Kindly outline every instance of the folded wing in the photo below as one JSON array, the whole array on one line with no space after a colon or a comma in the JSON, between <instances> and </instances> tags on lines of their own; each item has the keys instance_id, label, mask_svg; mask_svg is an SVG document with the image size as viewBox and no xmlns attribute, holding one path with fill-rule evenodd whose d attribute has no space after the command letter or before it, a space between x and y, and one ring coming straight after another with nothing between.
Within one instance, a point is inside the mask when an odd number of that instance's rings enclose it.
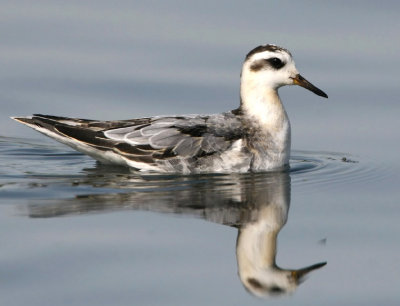
<instances>
[{"instance_id":1,"label":"folded wing","mask_svg":"<svg viewBox=\"0 0 400 306\"><path fill-rule=\"evenodd\" d=\"M142 164L151 167L167 162L171 165L178 164L183 161L187 161L195 165L196 161L214 154L217 154L229 149L234 141L242 137L241 125L239 119L231 113L226 113L217 115L203 116L169 116L113 121L101 121L61 117L37 114L30 117L13 118L57 140L93 157L98 160L114 162L119 158L122 164L127 161L130 165L135 165L139 169L143 168Z\"/></svg>"}]
</instances>

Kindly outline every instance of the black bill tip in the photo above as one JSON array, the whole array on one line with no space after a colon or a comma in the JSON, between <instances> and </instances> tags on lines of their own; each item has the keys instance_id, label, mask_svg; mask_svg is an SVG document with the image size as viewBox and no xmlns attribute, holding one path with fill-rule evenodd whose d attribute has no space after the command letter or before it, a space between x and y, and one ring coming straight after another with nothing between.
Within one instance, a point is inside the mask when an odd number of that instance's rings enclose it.
<instances>
[{"instance_id":1,"label":"black bill tip","mask_svg":"<svg viewBox=\"0 0 400 306\"><path fill-rule=\"evenodd\" d=\"M307 89L311 91L317 95L326 98L328 98L328 95L324 92L318 88L308 81L303 77L299 74L298 74L293 78L293 84L298 85Z\"/></svg>"}]
</instances>

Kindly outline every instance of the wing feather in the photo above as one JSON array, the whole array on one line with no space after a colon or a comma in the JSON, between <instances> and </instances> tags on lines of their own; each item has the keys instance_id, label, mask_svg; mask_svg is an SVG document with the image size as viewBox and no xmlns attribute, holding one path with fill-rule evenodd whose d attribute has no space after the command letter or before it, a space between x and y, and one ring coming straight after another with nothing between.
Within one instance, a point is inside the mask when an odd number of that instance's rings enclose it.
<instances>
[{"instance_id":1,"label":"wing feather","mask_svg":"<svg viewBox=\"0 0 400 306\"><path fill-rule=\"evenodd\" d=\"M201 140L202 139L198 138L187 137L183 139L174 147L173 152L177 153L176 154L176 155L184 157L191 157L196 156L199 151L201 147Z\"/></svg>"},{"instance_id":2,"label":"wing feather","mask_svg":"<svg viewBox=\"0 0 400 306\"><path fill-rule=\"evenodd\" d=\"M140 133L140 129L147 125L133 125L135 126L130 126L126 127L109 129L108 130L104 130L103 133L106 138L109 138L115 140L123 141L126 137L132 133L138 133L138 135L142 135Z\"/></svg>"},{"instance_id":3,"label":"wing feather","mask_svg":"<svg viewBox=\"0 0 400 306\"><path fill-rule=\"evenodd\" d=\"M156 117L152 118L145 124L131 126L119 128L115 128L103 131L105 137L125 143L125 146L133 146L141 150L129 153L130 158L135 159L136 156L148 155L152 150L152 157L156 160L168 159L172 164L172 159L181 158L199 158L205 155L209 155L227 150L232 144L236 140L242 137L241 124L239 119L230 113L206 116L198 116ZM147 150L142 150L142 146L147 146ZM128 154L125 149L124 153Z\"/></svg>"},{"instance_id":4,"label":"wing feather","mask_svg":"<svg viewBox=\"0 0 400 306\"><path fill-rule=\"evenodd\" d=\"M172 128L167 128L169 129L164 129L149 138L149 144L153 147L157 149L166 148L172 148L174 147L181 141L185 138L189 138L181 133L176 129Z\"/></svg>"},{"instance_id":5,"label":"wing feather","mask_svg":"<svg viewBox=\"0 0 400 306\"><path fill-rule=\"evenodd\" d=\"M193 162L204 157L209 159L211 155L221 153L230 148L235 141L243 136L242 126L239 118L231 113L206 116L177 116L159 117L114 121L101 121L41 115L35 115L30 118L18 118L21 122L46 129L77 142L90 146L99 151L110 151L134 162L153 165L158 164L168 165L176 169L190 166L196 167ZM103 156L102 152L91 156Z\"/></svg>"}]
</instances>

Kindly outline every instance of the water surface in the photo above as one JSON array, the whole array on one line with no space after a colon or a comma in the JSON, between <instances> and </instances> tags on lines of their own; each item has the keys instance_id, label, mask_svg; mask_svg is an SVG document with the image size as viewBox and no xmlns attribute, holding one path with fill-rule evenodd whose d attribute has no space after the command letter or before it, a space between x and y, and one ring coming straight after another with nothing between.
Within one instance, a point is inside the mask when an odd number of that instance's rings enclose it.
<instances>
[{"instance_id":1,"label":"water surface","mask_svg":"<svg viewBox=\"0 0 400 306\"><path fill-rule=\"evenodd\" d=\"M383 200L379 207L365 203L358 207L356 216L348 196L353 193L347 188L354 182L383 182L385 171L372 163L343 153L294 151L289 172L219 175L141 175L124 168L100 165L88 157L47 140L40 142L24 139L2 137L0 141L1 160L1 194L2 226L8 236L2 238L5 249L2 262L3 279L7 290L6 301L50 303L60 299L66 304L94 303L99 304L151 303L170 304L188 302L202 304L209 301L252 303L258 304L261 300L250 297L273 298L284 304L291 301L287 296L294 296L297 304L318 300L313 293L317 290L328 296L333 285L341 288L343 298L357 293L357 285L350 286L355 278L365 283L366 279L357 276L365 267L378 264L375 259L384 256L386 265L395 265L398 246L391 244L391 253L380 235L386 235L379 224L371 225L370 216L378 223L381 217L393 232L400 228L385 212L391 205ZM371 267L371 273L387 282L384 286L391 299L396 298L396 288L391 292L386 286L395 280L395 272L385 269ZM332 197L332 190L345 193L346 203L340 195ZM315 268L305 277L301 277L303 272ZM347 281L351 289L342 288ZM43 295L41 288L47 288L47 294Z\"/></svg>"}]
</instances>

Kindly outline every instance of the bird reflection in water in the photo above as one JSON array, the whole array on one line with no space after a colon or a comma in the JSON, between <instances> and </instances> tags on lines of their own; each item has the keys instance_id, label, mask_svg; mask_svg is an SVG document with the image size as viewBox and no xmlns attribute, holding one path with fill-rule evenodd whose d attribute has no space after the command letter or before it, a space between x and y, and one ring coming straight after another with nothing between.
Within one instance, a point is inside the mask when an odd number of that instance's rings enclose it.
<instances>
[{"instance_id":1,"label":"bird reflection in water","mask_svg":"<svg viewBox=\"0 0 400 306\"><path fill-rule=\"evenodd\" d=\"M103 166L89 170L86 176L81 179L68 182L75 186L89 186L93 194L79 195L70 199L52 199L36 204L28 205L30 217L40 218L120 210L143 210L164 213L182 214L199 217L209 221L238 228L236 252L239 276L244 287L252 294L259 297L267 297L293 293L308 273L324 266L327 262L323 262L299 269L283 269L276 265L277 237L287 220L290 202L290 175L286 172L224 175L166 176L155 175L141 176L128 173L122 174ZM94 191L112 188L113 193L94 193Z\"/></svg>"}]
</instances>

